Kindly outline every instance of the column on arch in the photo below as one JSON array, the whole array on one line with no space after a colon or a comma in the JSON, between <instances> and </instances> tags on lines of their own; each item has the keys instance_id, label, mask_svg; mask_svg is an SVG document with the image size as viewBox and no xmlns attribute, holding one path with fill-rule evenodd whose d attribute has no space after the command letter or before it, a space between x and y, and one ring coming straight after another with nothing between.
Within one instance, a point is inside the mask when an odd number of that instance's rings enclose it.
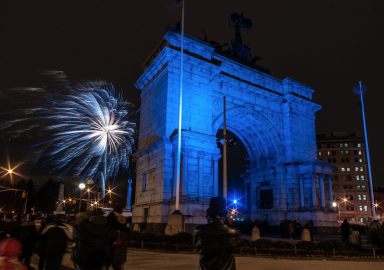
<instances>
[{"instance_id":1,"label":"column on arch","mask_svg":"<svg viewBox=\"0 0 384 270\"><path fill-rule=\"evenodd\" d=\"M204 153L201 151L200 150L197 154L198 164L198 188L198 195L199 199L202 199L204 194L203 189L204 189L203 176L203 171L204 157Z\"/></svg>"},{"instance_id":2,"label":"column on arch","mask_svg":"<svg viewBox=\"0 0 384 270\"><path fill-rule=\"evenodd\" d=\"M181 185L180 190L181 188L181 192L180 196L185 195L189 195L188 175L188 169L189 155L187 151L185 149L182 156L182 171Z\"/></svg>"},{"instance_id":3,"label":"column on arch","mask_svg":"<svg viewBox=\"0 0 384 270\"><path fill-rule=\"evenodd\" d=\"M318 174L318 181L320 196L320 206L323 208L325 208L325 199L324 182L324 175L322 174Z\"/></svg>"},{"instance_id":4,"label":"column on arch","mask_svg":"<svg viewBox=\"0 0 384 270\"><path fill-rule=\"evenodd\" d=\"M212 158L212 172L213 190L213 194L214 196L218 196L219 194L219 173L218 164L220 156L218 155L213 155Z\"/></svg>"},{"instance_id":5,"label":"column on arch","mask_svg":"<svg viewBox=\"0 0 384 270\"><path fill-rule=\"evenodd\" d=\"M328 200L328 206L331 206L333 201L333 196L332 183L332 179L331 175L326 175L327 183Z\"/></svg>"},{"instance_id":6,"label":"column on arch","mask_svg":"<svg viewBox=\"0 0 384 270\"><path fill-rule=\"evenodd\" d=\"M312 177L312 181L310 181L311 185L311 187L312 193L311 191L312 199L312 208L316 208L317 206L317 202L316 185L316 179L317 175L315 173Z\"/></svg>"},{"instance_id":7,"label":"column on arch","mask_svg":"<svg viewBox=\"0 0 384 270\"><path fill-rule=\"evenodd\" d=\"M300 208L304 208L305 206L305 202L304 197L305 199L304 195L305 197L304 190L304 180L303 176L299 176L299 184L300 200Z\"/></svg>"}]
</instances>

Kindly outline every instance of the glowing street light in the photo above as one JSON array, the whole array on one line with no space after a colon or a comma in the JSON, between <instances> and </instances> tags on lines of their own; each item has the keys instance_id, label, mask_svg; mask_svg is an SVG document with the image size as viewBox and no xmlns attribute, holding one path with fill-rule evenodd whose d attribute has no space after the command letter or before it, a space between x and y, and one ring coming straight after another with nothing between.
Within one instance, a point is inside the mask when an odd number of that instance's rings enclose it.
<instances>
[{"instance_id":1,"label":"glowing street light","mask_svg":"<svg viewBox=\"0 0 384 270\"><path fill-rule=\"evenodd\" d=\"M380 203L379 203L376 201L373 205L376 210L380 207Z\"/></svg>"},{"instance_id":2,"label":"glowing street light","mask_svg":"<svg viewBox=\"0 0 384 270\"><path fill-rule=\"evenodd\" d=\"M23 178L25 178L25 176L15 170L23 164L21 163L19 163L13 166L12 166L8 156L7 160L7 164L6 167L0 166L0 168L3 172L1 173L3 173L0 177L0 179L5 178L8 174L12 183L13 181L13 177L16 176Z\"/></svg>"}]
</instances>

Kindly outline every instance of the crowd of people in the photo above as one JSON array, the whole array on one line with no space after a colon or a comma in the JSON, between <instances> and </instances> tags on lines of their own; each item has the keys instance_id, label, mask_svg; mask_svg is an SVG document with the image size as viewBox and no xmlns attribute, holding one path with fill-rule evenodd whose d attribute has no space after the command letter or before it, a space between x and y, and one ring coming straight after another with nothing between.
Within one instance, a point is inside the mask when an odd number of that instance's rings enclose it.
<instances>
[{"instance_id":1,"label":"crowd of people","mask_svg":"<svg viewBox=\"0 0 384 270\"><path fill-rule=\"evenodd\" d=\"M284 219L285 220L281 221L280 226L279 226L281 238L296 239L300 239L303 229L308 229L311 241L313 241L313 236L315 232L315 228L316 229L312 220L308 220L302 227L301 223L296 220L292 220Z\"/></svg>"},{"instance_id":2,"label":"crowd of people","mask_svg":"<svg viewBox=\"0 0 384 270\"><path fill-rule=\"evenodd\" d=\"M33 215L27 216L2 213L0 225L0 269L31 269L31 257L35 252L38 256L38 270L59 270L63 260L64 254L70 250L74 268L80 270L99 270L111 268L117 270L121 270L126 260L127 248L127 234L129 231L129 218L122 216L122 207L116 206L113 211L107 215L100 209L88 212L81 212L74 216L66 216L61 214L40 216Z\"/></svg>"},{"instance_id":3,"label":"crowd of people","mask_svg":"<svg viewBox=\"0 0 384 270\"><path fill-rule=\"evenodd\" d=\"M89 212L80 212L76 216L54 215L48 215L40 217L9 214L0 213L0 270L7 269L31 269L31 258L34 252L39 256L38 270L59 270L62 263L64 254L70 251L74 269L80 270L102 270L111 268L117 270L123 270L127 258L128 240L128 234L130 230L130 218L123 217L121 206L115 206L113 211L106 215L100 208ZM195 246L200 253L200 269L220 269L235 270L234 250L240 239L240 230L236 229L227 222L227 212L225 198L216 197L211 199L207 214L207 224L197 226L195 230ZM280 224L281 238L300 239L301 232L306 228L308 233L308 241L313 241L313 235L315 231L314 223L309 219L303 226L297 221L284 219ZM367 226L368 238L373 246L384 250L384 225L375 219ZM351 234L354 230L354 226L345 219L340 227L342 242L348 245ZM263 230L268 231L268 223L255 221L253 225L263 225ZM41 224L35 223L34 219L42 220Z\"/></svg>"},{"instance_id":4,"label":"crowd of people","mask_svg":"<svg viewBox=\"0 0 384 270\"><path fill-rule=\"evenodd\" d=\"M350 239L353 231L358 231L359 233L358 235L365 232L367 233L367 237L372 246L384 250L384 223L379 222L378 220L374 220L370 222L367 226L361 226L353 224L350 224L347 219L346 220L345 218L340 227L341 239L342 243L344 244L348 244L350 243Z\"/></svg>"}]
</instances>

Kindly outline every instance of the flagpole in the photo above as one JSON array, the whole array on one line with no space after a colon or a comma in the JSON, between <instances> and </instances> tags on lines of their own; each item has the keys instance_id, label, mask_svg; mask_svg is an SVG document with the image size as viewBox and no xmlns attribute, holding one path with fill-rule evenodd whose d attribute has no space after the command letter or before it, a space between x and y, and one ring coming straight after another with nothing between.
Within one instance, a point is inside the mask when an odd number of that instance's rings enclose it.
<instances>
[{"instance_id":1,"label":"flagpole","mask_svg":"<svg viewBox=\"0 0 384 270\"><path fill-rule=\"evenodd\" d=\"M180 182L181 160L181 142L182 136L181 138L182 132L182 110L183 88L183 65L184 43L184 1L181 2L182 6L181 31L180 57L180 70L179 93L179 107L178 130L178 136L177 153L176 176L176 194L175 209L177 212L180 208Z\"/></svg>"},{"instance_id":2,"label":"flagpole","mask_svg":"<svg viewBox=\"0 0 384 270\"><path fill-rule=\"evenodd\" d=\"M371 167L370 156L368 140L367 128L365 114L365 110L363 92L363 88L362 83L363 82L359 81L359 90L360 98L362 109L362 114L364 131L365 141L366 154L368 169L368 174L370 187L371 207L372 218L375 219L376 217L376 210L374 204L373 180L372 178Z\"/></svg>"}]
</instances>

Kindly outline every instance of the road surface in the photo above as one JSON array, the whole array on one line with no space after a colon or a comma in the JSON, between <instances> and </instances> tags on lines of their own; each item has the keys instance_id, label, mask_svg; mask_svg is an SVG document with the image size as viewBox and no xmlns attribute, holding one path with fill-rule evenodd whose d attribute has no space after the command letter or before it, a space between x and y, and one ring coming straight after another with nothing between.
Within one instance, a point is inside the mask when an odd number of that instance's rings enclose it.
<instances>
[{"instance_id":1,"label":"road surface","mask_svg":"<svg viewBox=\"0 0 384 270\"><path fill-rule=\"evenodd\" d=\"M326 269L333 270L384 270L384 261L346 261L324 260L290 259L259 258L257 257L237 257L236 260L237 270L312 270L322 270ZM194 254L170 253L129 250L126 269L133 270L150 270L154 269L161 270L198 270L198 255Z\"/></svg>"}]
</instances>

